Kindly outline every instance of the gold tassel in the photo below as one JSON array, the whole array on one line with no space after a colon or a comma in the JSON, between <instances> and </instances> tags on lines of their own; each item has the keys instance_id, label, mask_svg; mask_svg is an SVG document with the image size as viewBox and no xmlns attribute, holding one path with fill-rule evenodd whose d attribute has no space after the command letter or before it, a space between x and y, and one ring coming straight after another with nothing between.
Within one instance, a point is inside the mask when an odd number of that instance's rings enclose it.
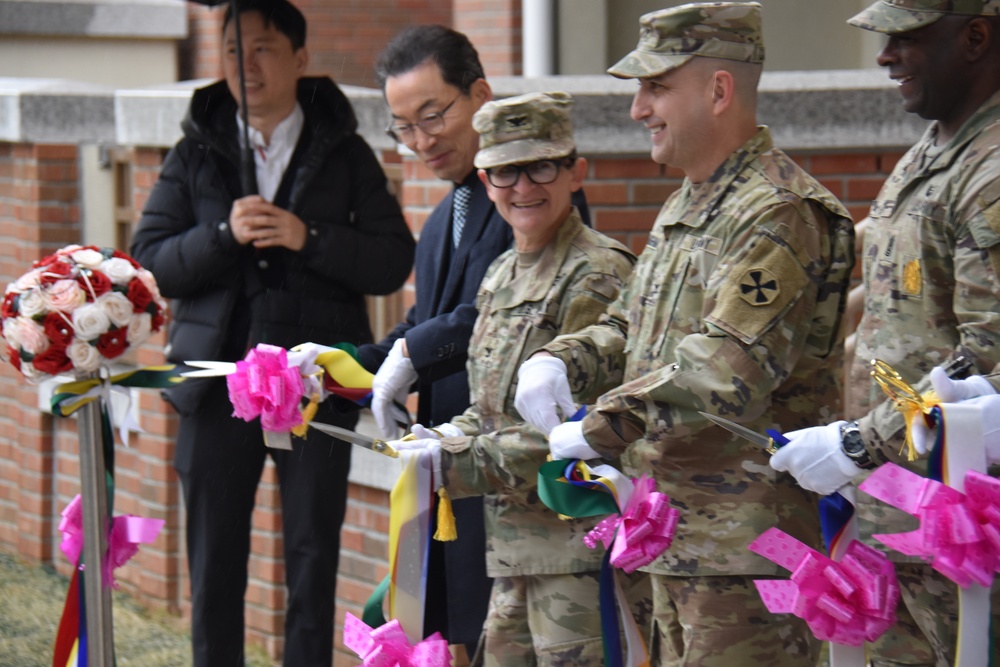
<instances>
[{"instance_id":1,"label":"gold tassel","mask_svg":"<svg viewBox=\"0 0 1000 667\"><path fill-rule=\"evenodd\" d=\"M310 402L301 410L302 418L302 423L292 429L292 434L300 438L304 438L309 424L315 416L318 409L319 395L313 394L310 399Z\"/></svg>"},{"instance_id":2,"label":"gold tassel","mask_svg":"<svg viewBox=\"0 0 1000 667\"><path fill-rule=\"evenodd\" d=\"M433 538L438 541L455 541L457 538L457 533L454 514L453 513L451 500L445 488L441 487L437 491L439 498L437 516L437 527Z\"/></svg>"}]
</instances>

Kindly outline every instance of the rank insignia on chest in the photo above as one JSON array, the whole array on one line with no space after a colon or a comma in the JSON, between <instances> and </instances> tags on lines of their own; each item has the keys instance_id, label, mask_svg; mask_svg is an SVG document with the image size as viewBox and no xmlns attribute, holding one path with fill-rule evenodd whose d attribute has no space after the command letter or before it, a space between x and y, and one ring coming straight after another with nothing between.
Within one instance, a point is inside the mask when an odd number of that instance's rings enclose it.
<instances>
[{"instance_id":1,"label":"rank insignia on chest","mask_svg":"<svg viewBox=\"0 0 1000 667\"><path fill-rule=\"evenodd\" d=\"M761 306L770 304L780 295L780 288L778 279L766 269L757 267L747 270L740 279L740 295L743 300L754 306Z\"/></svg>"},{"instance_id":2,"label":"rank insignia on chest","mask_svg":"<svg viewBox=\"0 0 1000 667\"><path fill-rule=\"evenodd\" d=\"M922 281L920 259L914 258L905 263L903 270L903 291L907 294L913 296L921 295L922 289Z\"/></svg>"}]
</instances>

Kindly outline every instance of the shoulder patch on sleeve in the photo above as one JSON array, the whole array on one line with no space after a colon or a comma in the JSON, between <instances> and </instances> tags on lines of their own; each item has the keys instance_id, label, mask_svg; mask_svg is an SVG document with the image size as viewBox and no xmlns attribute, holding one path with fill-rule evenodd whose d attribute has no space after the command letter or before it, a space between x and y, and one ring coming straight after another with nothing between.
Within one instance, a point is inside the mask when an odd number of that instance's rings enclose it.
<instances>
[{"instance_id":1,"label":"shoulder patch on sleeve","mask_svg":"<svg viewBox=\"0 0 1000 667\"><path fill-rule=\"evenodd\" d=\"M748 344L753 343L771 328L790 303L796 299L809 281L804 269L786 248L765 235L758 235L747 253L732 268L717 289L716 302L705 320Z\"/></svg>"}]
</instances>

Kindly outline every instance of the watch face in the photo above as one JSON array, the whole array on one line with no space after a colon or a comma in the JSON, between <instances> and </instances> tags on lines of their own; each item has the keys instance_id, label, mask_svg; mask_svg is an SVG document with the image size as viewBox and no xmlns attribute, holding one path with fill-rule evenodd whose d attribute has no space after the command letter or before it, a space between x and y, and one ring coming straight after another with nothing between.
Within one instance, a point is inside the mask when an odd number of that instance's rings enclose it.
<instances>
[{"instance_id":1,"label":"watch face","mask_svg":"<svg viewBox=\"0 0 1000 667\"><path fill-rule=\"evenodd\" d=\"M846 453L853 455L865 452L864 444L859 432L856 430L851 430L843 433L843 448Z\"/></svg>"}]
</instances>

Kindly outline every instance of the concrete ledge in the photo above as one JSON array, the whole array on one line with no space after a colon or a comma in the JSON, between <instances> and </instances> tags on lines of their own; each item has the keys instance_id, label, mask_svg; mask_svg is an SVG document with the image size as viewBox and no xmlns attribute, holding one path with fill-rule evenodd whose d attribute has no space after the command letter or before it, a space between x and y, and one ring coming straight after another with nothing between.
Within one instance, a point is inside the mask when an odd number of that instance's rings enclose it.
<instances>
[{"instance_id":1,"label":"concrete ledge","mask_svg":"<svg viewBox=\"0 0 1000 667\"><path fill-rule=\"evenodd\" d=\"M0 141L44 143L66 143L113 142L115 129L113 90L101 86L65 80L0 78Z\"/></svg>"},{"instance_id":2,"label":"concrete ledge","mask_svg":"<svg viewBox=\"0 0 1000 667\"><path fill-rule=\"evenodd\" d=\"M26 35L180 39L187 36L187 16L185 4L180 0L6 0L0 3L0 25L5 35Z\"/></svg>"},{"instance_id":3,"label":"concrete ledge","mask_svg":"<svg viewBox=\"0 0 1000 667\"><path fill-rule=\"evenodd\" d=\"M759 107L759 121L771 127L778 145L786 149L814 149L903 148L915 142L926 126L926 122L903 111L894 85L881 70L781 72L763 74ZM648 155L649 141L645 128L629 119L629 108L637 83L604 76L558 76L541 78L497 77L490 81L498 98L534 91L563 90L575 95L574 119L577 142L583 155ZM116 91L116 136L119 143L165 147L173 145L180 136L179 124L192 89L208 82L200 81L145 89ZM389 117L380 91L350 86L343 87L355 107L361 135L377 150L390 150L395 147L383 132Z\"/></svg>"}]
</instances>

